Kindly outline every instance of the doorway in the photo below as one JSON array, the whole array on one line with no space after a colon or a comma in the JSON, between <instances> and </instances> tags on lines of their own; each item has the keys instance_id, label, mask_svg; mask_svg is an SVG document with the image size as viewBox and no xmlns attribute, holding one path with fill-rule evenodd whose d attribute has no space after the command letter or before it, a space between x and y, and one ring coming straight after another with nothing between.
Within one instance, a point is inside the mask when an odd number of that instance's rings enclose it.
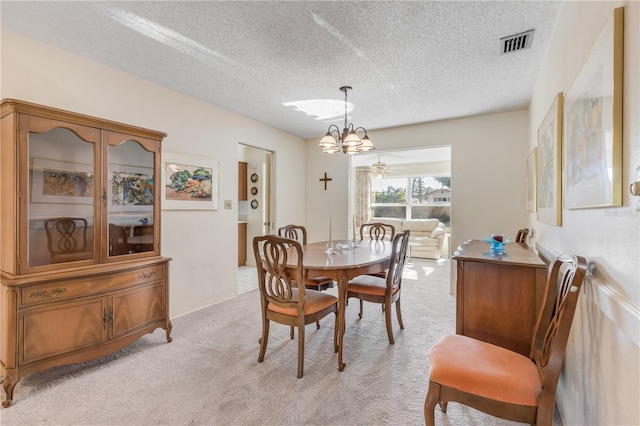
<instances>
[{"instance_id":1,"label":"doorway","mask_svg":"<svg viewBox=\"0 0 640 426\"><path fill-rule=\"evenodd\" d=\"M350 216L357 225L380 218L389 218L402 220L423 219L437 219L445 225L445 236L441 251L441 259L450 257L451 203L452 196L451 175L451 146L436 146L416 149L397 150L355 155L351 157Z\"/></svg>"},{"instance_id":2,"label":"doorway","mask_svg":"<svg viewBox=\"0 0 640 426\"><path fill-rule=\"evenodd\" d=\"M239 188L246 189L246 197L238 193L238 245L239 249L238 284L238 294L257 288L257 274L252 245L254 237L274 232L273 227L274 208L273 197L274 188L272 174L274 158L274 152L244 144L238 144ZM243 255L245 259L244 265L240 260Z\"/></svg>"}]
</instances>

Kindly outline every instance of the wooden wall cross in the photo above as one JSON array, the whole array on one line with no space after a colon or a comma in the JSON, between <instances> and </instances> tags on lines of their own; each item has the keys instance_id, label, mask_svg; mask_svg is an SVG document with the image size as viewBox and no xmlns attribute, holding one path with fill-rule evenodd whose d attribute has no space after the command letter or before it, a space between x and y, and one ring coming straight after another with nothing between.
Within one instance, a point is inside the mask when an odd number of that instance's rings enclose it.
<instances>
[{"instance_id":1,"label":"wooden wall cross","mask_svg":"<svg viewBox=\"0 0 640 426\"><path fill-rule=\"evenodd\" d=\"M324 189L326 192L327 188L327 183L328 181L332 181L332 178L328 178L327 175L326 171L324 174L324 178L320 178L319 181L324 182Z\"/></svg>"}]
</instances>

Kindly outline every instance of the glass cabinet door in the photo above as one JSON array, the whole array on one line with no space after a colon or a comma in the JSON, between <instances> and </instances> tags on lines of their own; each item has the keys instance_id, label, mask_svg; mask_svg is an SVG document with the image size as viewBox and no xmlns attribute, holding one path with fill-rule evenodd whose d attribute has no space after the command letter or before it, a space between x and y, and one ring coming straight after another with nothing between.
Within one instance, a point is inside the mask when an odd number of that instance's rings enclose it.
<instances>
[{"instance_id":1,"label":"glass cabinet door","mask_svg":"<svg viewBox=\"0 0 640 426\"><path fill-rule=\"evenodd\" d=\"M108 253L109 257L154 251L157 232L154 228L155 207L155 153L147 150L139 141L129 139L114 145L113 137L109 140L108 155L108 176L107 183L109 195L108 210Z\"/></svg>"},{"instance_id":2,"label":"glass cabinet door","mask_svg":"<svg viewBox=\"0 0 640 426\"><path fill-rule=\"evenodd\" d=\"M60 127L60 123L32 117L26 127L30 130L21 137L26 138L26 144L29 171L27 179L27 195L25 204L28 213L25 225L28 238L26 247L28 267L35 267L70 262L96 260L94 221L94 199L96 195L95 162L99 130L80 126L71 126L75 131Z\"/></svg>"}]
</instances>

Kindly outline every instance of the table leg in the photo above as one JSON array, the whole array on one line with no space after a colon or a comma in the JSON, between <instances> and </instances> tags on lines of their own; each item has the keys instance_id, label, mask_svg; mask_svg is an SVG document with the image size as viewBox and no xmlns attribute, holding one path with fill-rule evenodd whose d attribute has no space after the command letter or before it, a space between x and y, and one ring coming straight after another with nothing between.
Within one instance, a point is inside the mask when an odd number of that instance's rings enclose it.
<instances>
[{"instance_id":1,"label":"table leg","mask_svg":"<svg viewBox=\"0 0 640 426\"><path fill-rule=\"evenodd\" d=\"M338 363L339 371L343 371L346 364L342 361L343 357L343 339L346 327L345 314L346 304L347 286L348 284L346 275L340 274L338 281L338 325L337 323L338 331Z\"/></svg>"}]
</instances>

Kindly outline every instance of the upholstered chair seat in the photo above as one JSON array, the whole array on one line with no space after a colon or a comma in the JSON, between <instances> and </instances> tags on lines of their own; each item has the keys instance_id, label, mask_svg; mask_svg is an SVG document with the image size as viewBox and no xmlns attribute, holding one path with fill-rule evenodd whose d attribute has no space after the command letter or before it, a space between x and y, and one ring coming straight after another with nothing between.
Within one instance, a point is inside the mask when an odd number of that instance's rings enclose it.
<instances>
[{"instance_id":1,"label":"upholstered chair seat","mask_svg":"<svg viewBox=\"0 0 640 426\"><path fill-rule=\"evenodd\" d=\"M310 315L319 312L336 304L336 297L332 295L323 292L311 290L307 290L305 294L305 303L303 309L304 315ZM291 316L297 316L298 312L296 308L279 306L273 303L269 303L267 309L273 312ZM299 296L298 289L292 288L292 294L291 303L299 303Z\"/></svg>"},{"instance_id":2,"label":"upholstered chair seat","mask_svg":"<svg viewBox=\"0 0 640 426\"><path fill-rule=\"evenodd\" d=\"M430 356L430 380L445 386L493 400L521 405L536 406L541 390L541 383L535 363L527 357L499 346L461 335L446 335L433 346Z\"/></svg>"}]
</instances>

